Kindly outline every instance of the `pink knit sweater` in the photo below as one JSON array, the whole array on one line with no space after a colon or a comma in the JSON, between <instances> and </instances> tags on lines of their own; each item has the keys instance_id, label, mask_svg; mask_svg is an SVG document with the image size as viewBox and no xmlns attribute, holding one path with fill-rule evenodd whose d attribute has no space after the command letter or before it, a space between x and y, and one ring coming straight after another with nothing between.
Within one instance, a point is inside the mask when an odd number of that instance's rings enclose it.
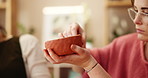
<instances>
[{"instance_id":1,"label":"pink knit sweater","mask_svg":"<svg viewBox=\"0 0 148 78\"><path fill-rule=\"evenodd\" d=\"M107 46L103 48L100 49L100 48L91 49L91 52L92 54L100 64L112 77L113 78L148 78L148 61L146 61L144 54L144 43L138 39L137 38L137 34L135 33L136 34L131 34L117 38L111 43ZM83 75L83 78L89 78L85 72Z\"/></svg>"}]
</instances>

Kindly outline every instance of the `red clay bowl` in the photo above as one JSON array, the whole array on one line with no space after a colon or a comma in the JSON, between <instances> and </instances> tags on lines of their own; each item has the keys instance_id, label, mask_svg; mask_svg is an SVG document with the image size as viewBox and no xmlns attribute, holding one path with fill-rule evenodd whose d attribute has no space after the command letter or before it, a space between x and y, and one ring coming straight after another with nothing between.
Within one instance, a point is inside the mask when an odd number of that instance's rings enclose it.
<instances>
[{"instance_id":1,"label":"red clay bowl","mask_svg":"<svg viewBox=\"0 0 148 78\"><path fill-rule=\"evenodd\" d=\"M70 47L71 47L72 44L78 45L78 46L82 47L83 43L82 42L82 37L79 35L75 36L74 36L63 38L58 39L47 41L45 43L45 48L47 49L51 49L58 55L67 55L75 53L75 52L72 51Z\"/></svg>"}]
</instances>

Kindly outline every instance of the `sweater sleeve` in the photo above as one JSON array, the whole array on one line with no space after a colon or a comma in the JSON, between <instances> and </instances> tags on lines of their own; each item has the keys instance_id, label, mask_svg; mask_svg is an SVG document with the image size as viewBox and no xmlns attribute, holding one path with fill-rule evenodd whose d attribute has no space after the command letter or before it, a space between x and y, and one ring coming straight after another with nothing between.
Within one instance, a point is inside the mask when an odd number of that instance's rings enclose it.
<instances>
[{"instance_id":1,"label":"sweater sleeve","mask_svg":"<svg viewBox=\"0 0 148 78\"><path fill-rule=\"evenodd\" d=\"M137 51L138 50L140 42L138 38L137 39L137 34L135 33L132 34L130 34L123 36L121 36L115 39L108 45L103 48L96 48L90 49L91 53L101 66L110 74L114 77L118 78L123 75L125 76L126 75L120 72L125 72L126 69L125 68L128 64L129 63L129 59L132 58L136 51L135 50L135 46ZM85 72L83 75L83 78L89 78L87 74ZM131 53L133 52L133 54Z\"/></svg>"},{"instance_id":2,"label":"sweater sleeve","mask_svg":"<svg viewBox=\"0 0 148 78\"><path fill-rule=\"evenodd\" d=\"M90 49L90 51L92 55L101 66L107 71L108 67L109 59L110 58L110 54L114 48L115 42L116 44L116 39L108 45L102 48L94 48ZM83 78L89 78L89 77L85 71L83 74Z\"/></svg>"},{"instance_id":3,"label":"sweater sleeve","mask_svg":"<svg viewBox=\"0 0 148 78\"><path fill-rule=\"evenodd\" d=\"M30 35L26 34L28 35L22 35L20 38L20 44L22 51L23 58L25 63L26 69L27 74L28 78L51 78L50 75L50 73L48 67L44 58L43 55L41 48L38 42L38 41L34 36Z\"/></svg>"}]
</instances>

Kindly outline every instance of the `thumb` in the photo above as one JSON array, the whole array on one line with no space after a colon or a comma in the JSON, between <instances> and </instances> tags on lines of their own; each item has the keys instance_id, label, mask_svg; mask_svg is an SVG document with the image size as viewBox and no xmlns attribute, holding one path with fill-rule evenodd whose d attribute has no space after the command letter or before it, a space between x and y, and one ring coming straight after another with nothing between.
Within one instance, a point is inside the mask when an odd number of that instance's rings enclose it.
<instances>
[{"instance_id":1,"label":"thumb","mask_svg":"<svg viewBox=\"0 0 148 78\"><path fill-rule=\"evenodd\" d=\"M85 49L77 45L72 44L71 47L72 51L73 51L80 55L86 52Z\"/></svg>"}]
</instances>

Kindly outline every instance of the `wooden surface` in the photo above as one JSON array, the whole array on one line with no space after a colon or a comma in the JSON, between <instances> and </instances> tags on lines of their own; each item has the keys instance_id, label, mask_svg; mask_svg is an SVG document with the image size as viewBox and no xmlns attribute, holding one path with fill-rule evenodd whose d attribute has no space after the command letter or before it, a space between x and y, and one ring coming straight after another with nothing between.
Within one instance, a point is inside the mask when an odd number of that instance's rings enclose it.
<instances>
[{"instance_id":1,"label":"wooden surface","mask_svg":"<svg viewBox=\"0 0 148 78\"><path fill-rule=\"evenodd\" d=\"M6 3L0 3L0 9L5 9L6 7Z\"/></svg>"},{"instance_id":2,"label":"wooden surface","mask_svg":"<svg viewBox=\"0 0 148 78\"><path fill-rule=\"evenodd\" d=\"M6 0L6 2L5 3L1 3L0 5L0 9L4 9L5 11L5 26L8 36L13 35L17 35L17 30L16 32L17 27L16 29L17 25L16 20L17 22L16 15L16 0Z\"/></svg>"},{"instance_id":3,"label":"wooden surface","mask_svg":"<svg viewBox=\"0 0 148 78\"><path fill-rule=\"evenodd\" d=\"M105 19L105 30L106 36L105 37L106 41L105 39L105 44L109 44L110 43L109 38L109 32L110 34L109 29L109 13L108 15L109 11L109 8L113 8L124 7L128 7L132 6L131 3L131 1L129 0L117 0L119 1L115 0L117 1L105 0L105 17L104 15Z\"/></svg>"},{"instance_id":4,"label":"wooden surface","mask_svg":"<svg viewBox=\"0 0 148 78\"><path fill-rule=\"evenodd\" d=\"M118 7L131 6L131 1L129 0L125 1L127 0L122 0L124 1L107 1L106 4L107 7Z\"/></svg>"}]
</instances>

